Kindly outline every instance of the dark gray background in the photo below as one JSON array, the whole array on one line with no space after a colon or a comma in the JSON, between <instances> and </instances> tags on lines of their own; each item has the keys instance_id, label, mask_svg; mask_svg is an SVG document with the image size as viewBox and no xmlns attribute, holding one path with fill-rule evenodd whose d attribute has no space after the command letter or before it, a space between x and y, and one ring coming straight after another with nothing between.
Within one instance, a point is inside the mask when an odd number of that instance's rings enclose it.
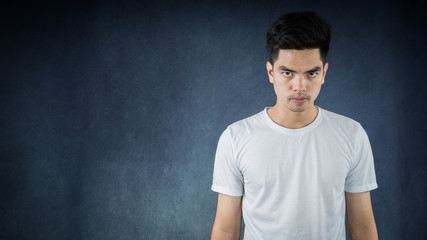
<instances>
[{"instance_id":1,"label":"dark gray background","mask_svg":"<svg viewBox=\"0 0 427 240\"><path fill-rule=\"evenodd\" d=\"M426 86L426 5L420 1L335 3L327 1L244 1L240 2L198 1L177 2L171 1L120 1L106 1L94 3L20 3L1 7L0 72L1 96L0 239L208 239L214 219L217 195L210 190L216 145L221 132L231 123L254 114L275 103L275 94L266 74L265 34L269 24L281 14L296 10L314 10L328 20L333 28L328 71L325 84L316 102L318 106L352 118L360 122L369 135L372 145L379 188L371 193L380 239L423 239L426 235L426 177L427 137L425 100Z\"/></svg>"}]
</instances>

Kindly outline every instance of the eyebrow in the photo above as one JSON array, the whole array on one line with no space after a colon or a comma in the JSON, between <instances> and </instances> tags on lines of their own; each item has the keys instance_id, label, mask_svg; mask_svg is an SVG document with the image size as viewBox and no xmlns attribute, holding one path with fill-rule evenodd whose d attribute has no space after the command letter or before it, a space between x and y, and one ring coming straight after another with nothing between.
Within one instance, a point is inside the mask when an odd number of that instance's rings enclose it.
<instances>
[{"instance_id":1,"label":"eyebrow","mask_svg":"<svg viewBox=\"0 0 427 240\"><path fill-rule=\"evenodd\" d=\"M284 66L280 66L279 69L279 70L292 72L294 73L297 71L288 68ZM317 66L318 67L315 67L307 71L304 72L307 73L319 71L321 70L321 67Z\"/></svg>"}]
</instances>

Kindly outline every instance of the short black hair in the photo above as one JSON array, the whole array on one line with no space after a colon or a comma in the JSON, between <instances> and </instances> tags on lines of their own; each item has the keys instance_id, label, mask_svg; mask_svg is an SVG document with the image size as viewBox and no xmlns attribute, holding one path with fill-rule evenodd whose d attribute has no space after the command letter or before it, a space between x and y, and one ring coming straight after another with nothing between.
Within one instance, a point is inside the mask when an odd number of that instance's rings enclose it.
<instances>
[{"instance_id":1,"label":"short black hair","mask_svg":"<svg viewBox=\"0 0 427 240\"><path fill-rule=\"evenodd\" d=\"M328 22L314 12L308 11L293 12L282 15L269 27L267 34L267 49L271 64L274 64L278 57L279 51L282 49L294 49L299 50L319 48L321 60L324 64L326 62L326 58L329 50L330 36L330 26Z\"/></svg>"}]
</instances>

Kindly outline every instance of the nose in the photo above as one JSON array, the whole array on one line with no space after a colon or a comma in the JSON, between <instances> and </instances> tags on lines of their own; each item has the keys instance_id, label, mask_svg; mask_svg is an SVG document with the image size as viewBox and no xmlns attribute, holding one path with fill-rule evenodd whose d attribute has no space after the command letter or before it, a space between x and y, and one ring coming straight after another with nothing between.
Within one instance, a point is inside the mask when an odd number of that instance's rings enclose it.
<instances>
[{"instance_id":1,"label":"nose","mask_svg":"<svg viewBox=\"0 0 427 240\"><path fill-rule=\"evenodd\" d=\"M305 91L306 91L306 79L303 78L305 77L298 76L296 75L292 80L292 90L296 92Z\"/></svg>"}]
</instances>

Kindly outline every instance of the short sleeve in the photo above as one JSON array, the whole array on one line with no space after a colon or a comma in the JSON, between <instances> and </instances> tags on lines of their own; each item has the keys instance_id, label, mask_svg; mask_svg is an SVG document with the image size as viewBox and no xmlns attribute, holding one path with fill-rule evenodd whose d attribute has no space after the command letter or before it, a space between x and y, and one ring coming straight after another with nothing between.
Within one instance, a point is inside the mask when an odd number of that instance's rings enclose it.
<instances>
[{"instance_id":1,"label":"short sleeve","mask_svg":"<svg viewBox=\"0 0 427 240\"><path fill-rule=\"evenodd\" d=\"M350 170L347 175L345 185L345 192L356 193L369 191L378 188L375 171L373 155L371 147L368 136L365 130L359 124L359 128L356 135L355 146L354 144L353 160L351 165Z\"/></svg>"},{"instance_id":2,"label":"short sleeve","mask_svg":"<svg viewBox=\"0 0 427 240\"><path fill-rule=\"evenodd\" d=\"M232 140L229 128L227 128L221 135L218 142L215 158L215 161L213 175L213 183L211 189L216 192L232 196L243 196L243 177L239 169L236 165L236 161L234 156Z\"/></svg>"}]
</instances>

